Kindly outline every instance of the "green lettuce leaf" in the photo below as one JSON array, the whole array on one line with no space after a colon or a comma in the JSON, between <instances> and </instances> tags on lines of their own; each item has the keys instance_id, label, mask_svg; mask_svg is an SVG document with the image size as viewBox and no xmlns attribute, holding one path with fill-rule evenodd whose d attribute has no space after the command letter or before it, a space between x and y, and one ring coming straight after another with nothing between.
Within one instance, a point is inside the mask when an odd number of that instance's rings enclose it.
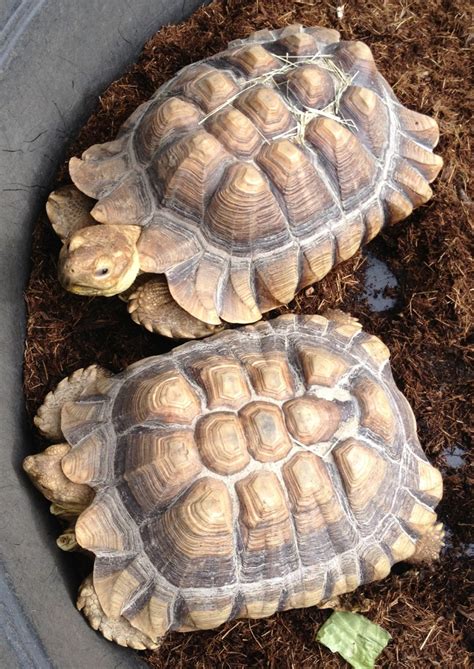
<instances>
[{"instance_id":1,"label":"green lettuce leaf","mask_svg":"<svg viewBox=\"0 0 474 669\"><path fill-rule=\"evenodd\" d=\"M375 662L392 637L381 627L371 622L363 616L348 612L334 612L317 632L316 640L328 647L331 651L339 653L354 669L374 669Z\"/></svg>"}]
</instances>

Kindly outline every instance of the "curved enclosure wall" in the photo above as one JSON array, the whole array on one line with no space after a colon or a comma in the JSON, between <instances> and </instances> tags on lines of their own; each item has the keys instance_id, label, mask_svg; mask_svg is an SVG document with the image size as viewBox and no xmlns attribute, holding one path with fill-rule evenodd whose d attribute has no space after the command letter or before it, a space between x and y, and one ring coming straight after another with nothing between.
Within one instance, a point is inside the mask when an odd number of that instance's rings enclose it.
<instances>
[{"instance_id":1,"label":"curved enclosure wall","mask_svg":"<svg viewBox=\"0 0 474 669\"><path fill-rule=\"evenodd\" d=\"M67 143L91 112L101 91L136 58L145 40L165 24L182 20L204 2L197 0L83 0L79 2L48 0L4 0L0 5L0 300L2 310L0 321L0 661L2 668L58 667L65 669L81 667L137 667L142 665L137 656L104 640L90 630L74 607L77 588L83 575L76 572L77 561L59 551L56 546L57 525L49 515L44 499L32 489L21 469L21 461L31 450L31 437L24 413L22 389L22 363L25 329L23 293L29 272L30 237L33 225L45 199Z\"/></svg>"}]
</instances>

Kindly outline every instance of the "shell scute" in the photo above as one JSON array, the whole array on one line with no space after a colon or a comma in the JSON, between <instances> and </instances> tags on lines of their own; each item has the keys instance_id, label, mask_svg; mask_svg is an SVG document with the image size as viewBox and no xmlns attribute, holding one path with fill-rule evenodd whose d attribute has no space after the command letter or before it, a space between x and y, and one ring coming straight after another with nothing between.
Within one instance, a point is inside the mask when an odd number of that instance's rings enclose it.
<instances>
[{"instance_id":1,"label":"shell scute","mask_svg":"<svg viewBox=\"0 0 474 669\"><path fill-rule=\"evenodd\" d=\"M149 107L137 129L134 140L135 150L140 161L145 164L149 163L167 140L173 135L192 130L197 128L202 115L198 107L190 102L177 97L172 97Z\"/></svg>"},{"instance_id":2,"label":"shell scute","mask_svg":"<svg viewBox=\"0 0 474 669\"><path fill-rule=\"evenodd\" d=\"M249 400L251 396L246 377L239 362L234 359L221 356L213 356L196 363L193 366L203 387L207 397L208 405L210 409L225 407L236 409L240 408L243 404Z\"/></svg>"},{"instance_id":3,"label":"shell scute","mask_svg":"<svg viewBox=\"0 0 474 669\"><path fill-rule=\"evenodd\" d=\"M227 60L241 69L244 73L250 77L257 77L276 69L280 66L279 60L271 54L264 47L259 44L250 44L250 45L239 48L227 55Z\"/></svg>"},{"instance_id":4,"label":"shell scute","mask_svg":"<svg viewBox=\"0 0 474 669\"><path fill-rule=\"evenodd\" d=\"M245 434L240 420L234 413L216 412L203 417L197 424L196 437L200 454L203 461L209 469L223 475L237 473L246 467L250 460Z\"/></svg>"},{"instance_id":5,"label":"shell scute","mask_svg":"<svg viewBox=\"0 0 474 669\"><path fill-rule=\"evenodd\" d=\"M272 352L261 355L253 354L244 356L243 360L250 377L253 386L257 394L279 400L288 399L294 394L294 384L290 368L285 355L277 352Z\"/></svg>"},{"instance_id":6,"label":"shell scute","mask_svg":"<svg viewBox=\"0 0 474 669\"><path fill-rule=\"evenodd\" d=\"M325 168L330 176L334 187L339 191L342 204L345 209L350 209L350 202L352 198L361 196L364 191L370 188L374 181L376 173L376 165L374 160L356 136L350 130L340 123L329 118L320 118L311 121L306 127L306 136L309 142L316 148Z\"/></svg>"},{"instance_id":7,"label":"shell scute","mask_svg":"<svg viewBox=\"0 0 474 669\"><path fill-rule=\"evenodd\" d=\"M282 47L284 53L293 56L312 55L318 51L317 43L313 36L307 32L300 31L302 32L295 32L282 36L278 42L278 46Z\"/></svg>"},{"instance_id":8,"label":"shell scute","mask_svg":"<svg viewBox=\"0 0 474 669\"><path fill-rule=\"evenodd\" d=\"M162 197L164 205L199 220L203 218L205 211L205 198L207 190L211 190L216 187L224 170L225 165L230 159L229 155L215 137L204 130L200 130L194 134L185 138L169 147L155 159L150 169L154 170L162 186Z\"/></svg>"},{"instance_id":9,"label":"shell scute","mask_svg":"<svg viewBox=\"0 0 474 669\"><path fill-rule=\"evenodd\" d=\"M211 116L206 123L206 129L215 136L228 151L240 159L247 159L252 157L258 150L264 140L254 125L247 116L237 109L230 107Z\"/></svg>"},{"instance_id":10,"label":"shell scute","mask_svg":"<svg viewBox=\"0 0 474 669\"><path fill-rule=\"evenodd\" d=\"M243 92L234 102L234 106L247 116L266 139L271 139L288 131L296 124L278 92L266 86L260 85Z\"/></svg>"},{"instance_id":11,"label":"shell scute","mask_svg":"<svg viewBox=\"0 0 474 669\"><path fill-rule=\"evenodd\" d=\"M315 218L329 209L334 205L333 200L323 181L312 164L302 151L293 143L285 139L275 141L270 145L264 145L257 157L256 161L279 190L283 197L290 226L295 234L301 235L305 228L314 222ZM303 227L302 231L297 229Z\"/></svg>"},{"instance_id":12,"label":"shell scute","mask_svg":"<svg viewBox=\"0 0 474 669\"><path fill-rule=\"evenodd\" d=\"M162 430L148 430L139 432L130 439L126 438L129 443L120 446L126 450L123 476L132 494L143 510L148 513L154 509L161 508L185 490L201 470L202 465L192 431L184 430L163 434Z\"/></svg>"},{"instance_id":13,"label":"shell scute","mask_svg":"<svg viewBox=\"0 0 474 669\"><path fill-rule=\"evenodd\" d=\"M291 400L285 403L283 408L288 429L294 438L303 444L308 445L322 441L326 441L331 438L338 428L340 423L341 413L337 405L326 400L307 395L302 397Z\"/></svg>"},{"instance_id":14,"label":"shell scute","mask_svg":"<svg viewBox=\"0 0 474 669\"><path fill-rule=\"evenodd\" d=\"M115 403L114 410L117 422L121 429L126 429L132 425L155 421L170 424L176 423L188 426L201 411L201 402L195 391L187 379L177 370L169 370L147 378L131 382L119 395Z\"/></svg>"},{"instance_id":15,"label":"shell scute","mask_svg":"<svg viewBox=\"0 0 474 669\"><path fill-rule=\"evenodd\" d=\"M248 448L254 459L263 462L270 462L277 461L285 457L292 448L292 442L287 432L280 408L267 402L260 401L248 403L239 413L248 439Z\"/></svg>"},{"instance_id":16,"label":"shell scute","mask_svg":"<svg viewBox=\"0 0 474 669\"><path fill-rule=\"evenodd\" d=\"M171 293L179 306L207 324L254 322L264 312L291 301L297 291L324 277L335 264L348 258L378 233L385 223L396 223L432 196L426 182L434 180L443 163L431 150L438 138L437 122L402 106L377 70L370 48L360 42L340 41L337 30L290 26L276 31L263 30L257 37L232 43L226 51L183 69L130 117L114 142L92 147L70 165L71 176L79 188L99 201L92 213L98 222L139 225L148 233L157 228L164 245L140 243L145 271L161 273L165 258ZM209 281L198 281L200 263ZM183 244L175 243L178 233L183 232ZM169 252L165 237L169 234L172 246Z\"/></svg>"},{"instance_id":17,"label":"shell scute","mask_svg":"<svg viewBox=\"0 0 474 669\"><path fill-rule=\"evenodd\" d=\"M311 109L321 109L327 106L334 99L335 91L334 81L327 70L315 64L305 64L298 68L290 71L283 81L281 86L287 86L300 103L306 108Z\"/></svg>"},{"instance_id":18,"label":"shell scute","mask_svg":"<svg viewBox=\"0 0 474 669\"><path fill-rule=\"evenodd\" d=\"M395 438L396 432L396 422L391 403L387 394L380 384L370 378L361 376L356 383L354 390L355 395L360 404L361 414L361 424L370 431L377 437L384 440L387 444L392 444Z\"/></svg>"},{"instance_id":19,"label":"shell scute","mask_svg":"<svg viewBox=\"0 0 474 669\"><path fill-rule=\"evenodd\" d=\"M286 222L267 181L259 169L248 163L238 162L227 169L220 187L214 194L208 206L205 223L208 229L223 242L234 247L244 249L258 238L260 243L264 245L265 239L286 232Z\"/></svg>"}]
</instances>

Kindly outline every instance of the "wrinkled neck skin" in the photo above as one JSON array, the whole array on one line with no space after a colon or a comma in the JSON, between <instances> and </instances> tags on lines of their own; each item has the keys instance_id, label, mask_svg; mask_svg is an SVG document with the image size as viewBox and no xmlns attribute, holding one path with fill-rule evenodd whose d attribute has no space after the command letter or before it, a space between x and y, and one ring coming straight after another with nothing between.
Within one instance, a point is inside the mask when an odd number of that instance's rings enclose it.
<instances>
[{"instance_id":1,"label":"wrinkled neck skin","mask_svg":"<svg viewBox=\"0 0 474 669\"><path fill-rule=\"evenodd\" d=\"M90 295L113 296L121 293L128 289L134 282L140 270L140 261L137 243L142 229L138 226L98 224L81 229L72 234L64 244L59 257L59 279L64 288L72 293L83 295Z\"/></svg>"}]
</instances>

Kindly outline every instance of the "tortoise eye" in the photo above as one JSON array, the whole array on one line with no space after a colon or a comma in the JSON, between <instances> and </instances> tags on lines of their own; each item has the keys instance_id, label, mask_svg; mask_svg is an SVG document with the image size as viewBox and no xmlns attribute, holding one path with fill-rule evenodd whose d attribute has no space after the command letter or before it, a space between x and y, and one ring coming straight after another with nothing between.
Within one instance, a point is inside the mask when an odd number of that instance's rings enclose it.
<instances>
[{"instance_id":1,"label":"tortoise eye","mask_svg":"<svg viewBox=\"0 0 474 669\"><path fill-rule=\"evenodd\" d=\"M97 276L104 276L108 274L109 273L109 269L105 267L104 267L97 270L96 273Z\"/></svg>"}]
</instances>

